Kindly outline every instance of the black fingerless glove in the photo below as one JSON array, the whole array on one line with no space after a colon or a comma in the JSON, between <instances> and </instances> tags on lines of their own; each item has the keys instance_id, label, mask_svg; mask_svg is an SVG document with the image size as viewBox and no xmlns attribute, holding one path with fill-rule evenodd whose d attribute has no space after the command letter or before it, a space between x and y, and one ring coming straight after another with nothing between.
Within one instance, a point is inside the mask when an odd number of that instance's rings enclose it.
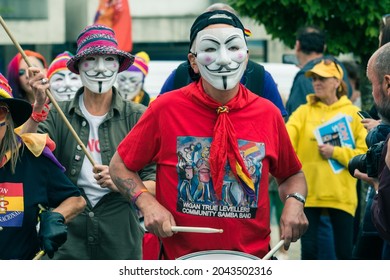
<instances>
[{"instance_id":1,"label":"black fingerless glove","mask_svg":"<svg viewBox=\"0 0 390 280\"><path fill-rule=\"evenodd\" d=\"M57 212L44 211L39 214L40 220L40 228L38 236L42 248L50 258L53 258L54 254L58 249L67 239L67 227L64 223L65 219L63 215Z\"/></svg>"}]
</instances>

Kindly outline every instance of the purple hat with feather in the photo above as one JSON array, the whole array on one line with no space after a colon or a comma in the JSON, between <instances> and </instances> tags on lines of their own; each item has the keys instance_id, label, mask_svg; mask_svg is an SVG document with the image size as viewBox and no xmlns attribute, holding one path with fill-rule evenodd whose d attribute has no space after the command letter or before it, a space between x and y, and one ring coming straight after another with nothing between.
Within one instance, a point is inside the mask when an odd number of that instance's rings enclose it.
<instances>
[{"instance_id":1,"label":"purple hat with feather","mask_svg":"<svg viewBox=\"0 0 390 280\"><path fill-rule=\"evenodd\" d=\"M80 59L86 56L95 55L117 55L119 60L120 67L119 68L118 73L123 71L127 69L132 65L134 61L134 57L130 54L119 49L118 48L118 44L113 29L103 25L94 24L86 27L80 34L77 39L77 51L75 56L74 56L67 62L67 66L71 72L79 74L78 66Z\"/></svg>"}]
</instances>

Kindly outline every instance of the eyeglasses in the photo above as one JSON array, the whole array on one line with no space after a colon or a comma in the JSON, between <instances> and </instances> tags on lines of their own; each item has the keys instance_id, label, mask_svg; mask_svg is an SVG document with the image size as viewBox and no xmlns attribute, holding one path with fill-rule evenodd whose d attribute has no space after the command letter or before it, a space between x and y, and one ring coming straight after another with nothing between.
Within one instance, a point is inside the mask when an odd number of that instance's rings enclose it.
<instances>
[{"instance_id":1,"label":"eyeglasses","mask_svg":"<svg viewBox=\"0 0 390 280\"><path fill-rule=\"evenodd\" d=\"M322 82L329 79L330 78L322 77L317 75L313 75L311 78L311 80L315 82L315 81L320 80L318 81Z\"/></svg>"},{"instance_id":2,"label":"eyeglasses","mask_svg":"<svg viewBox=\"0 0 390 280\"><path fill-rule=\"evenodd\" d=\"M328 58L324 59L323 60L324 64L328 66L332 64L333 62L334 64L334 65L338 73L341 75L341 73L339 69L339 66L334 59Z\"/></svg>"},{"instance_id":3,"label":"eyeglasses","mask_svg":"<svg viewBox=\"0 0 390 280\"><path fill-rule=\"evenodd\" d=\"M1 121L4 120L9 112L9 111L8 107L4 105L0 105L0 119Z\"/></svg>"},{"instance_id":4,"label":"eyeglasses","mask_svg":"<svg viewBox=\"0 0 390 280\"><path fill-rule=\"evenodd\" d=\"M382 21L384 26L388 25L387 24L387 20L390 16L390 14L386 14L382 16Z\"/></svg>"}]
</instances>

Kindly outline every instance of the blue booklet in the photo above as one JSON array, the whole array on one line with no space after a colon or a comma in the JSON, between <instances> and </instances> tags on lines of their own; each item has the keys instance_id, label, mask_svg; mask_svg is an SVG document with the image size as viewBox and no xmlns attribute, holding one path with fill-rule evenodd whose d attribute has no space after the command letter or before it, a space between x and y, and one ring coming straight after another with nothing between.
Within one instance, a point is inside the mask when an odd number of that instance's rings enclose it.
<instances>
[{"instance_id":1,"label":"blue booklet","mask_svg":"<svg viewBox=\"0 0 390 280\"><path fill-rule=\"evenodd\" d=\"M334 146L346 147L355 148L355 143L354 136L351 129L350 124L352 120L351 116L342 114L339 114L334 117L325 123L317 127L314 132L316 139L319 144L326 144L328 143ZM333 159L328 159L329 163L334 173L339 173L346 168L337 161Z\"/></svg>"}]
</instances>

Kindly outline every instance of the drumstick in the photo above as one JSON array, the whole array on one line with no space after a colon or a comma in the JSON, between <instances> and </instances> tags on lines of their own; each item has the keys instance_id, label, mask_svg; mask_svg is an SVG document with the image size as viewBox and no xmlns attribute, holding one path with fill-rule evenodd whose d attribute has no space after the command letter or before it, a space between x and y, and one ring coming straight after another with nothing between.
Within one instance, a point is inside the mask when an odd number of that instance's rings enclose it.
<instances>
[{"instance_id":1,"label":"drumstick","mask_svg":"<svg viewBox=\"0 0 390 280\"><path fill-rule=\"evenodd\" d=\"M219 229L203 227L194 227L176 226L172 226L171 229L172 231L177 232L185 232L204 233L223 233L223 229Z\"/></svg>"},{"instance_id":2,"label":"drumstick","mask_svg":"<svg viewBox=\"0 0 390 280\"><path fill-rule=\"evenodd\" d=\"M33 259L34 260L40 260L42 256L46 255L45 254L45 252L46 251L43 250L39 251Z\"/></svg>"},{"instance_id":3,"label":"drumstick","mask_svg":"<svg viewBox=\"0 0 390 280\"><path fill-rule=\"evenodd\" d=\"M39 260L45 255L45 251L44 250L40 250L33 259L34 260ZM38 204L38 206L41 212L42 211L46 211L46 208L41 205L43 204Z\"/></svg>"},{"instance_id":4,"label":"drumstick","mask_svg":"<svg viewBox=\"0 0 390 280\"><path fill-rule=\"evenodd\" d=\"M264 260L269 260L281 247L284 243L284 240L280 240L275 246L276 247L274 247L261 259Z\"/></svg>"}]
</instances>

